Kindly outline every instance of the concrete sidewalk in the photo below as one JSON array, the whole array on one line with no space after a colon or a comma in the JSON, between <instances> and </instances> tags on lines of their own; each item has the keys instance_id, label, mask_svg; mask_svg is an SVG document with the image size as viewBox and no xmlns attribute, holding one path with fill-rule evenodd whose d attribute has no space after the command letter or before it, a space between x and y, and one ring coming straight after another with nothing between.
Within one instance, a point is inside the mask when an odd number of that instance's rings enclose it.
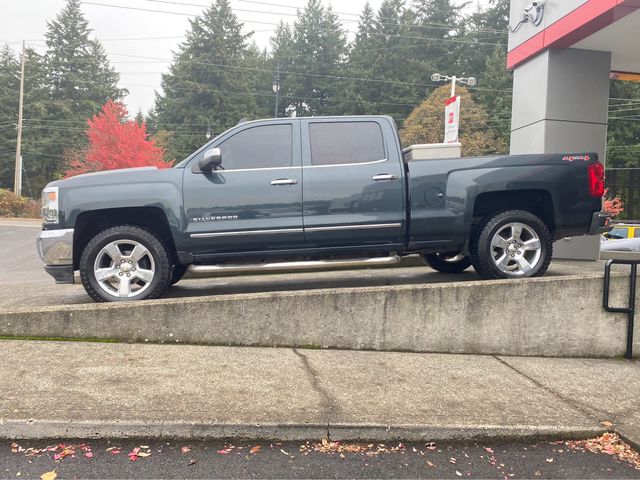
<instances>
[{"instance_id":1,"label":"concrete sidewalk","mask_svg":"<svg viewBox=\"0 0 640 480\"><path fill-rule=\"evenodd\" d=\"M609 422L630 440L640 444L640 371L638 363L613 360L553 359L383 352L163 345L143 345L68 342L4 341L0 344L0 438L70 438L184 437L216 438L243 437L291 440L329 437L333 439L374 439L437 440L552 436L560 438L593 436L605 429L600 422Z\"/></svg>"}]
</instances>

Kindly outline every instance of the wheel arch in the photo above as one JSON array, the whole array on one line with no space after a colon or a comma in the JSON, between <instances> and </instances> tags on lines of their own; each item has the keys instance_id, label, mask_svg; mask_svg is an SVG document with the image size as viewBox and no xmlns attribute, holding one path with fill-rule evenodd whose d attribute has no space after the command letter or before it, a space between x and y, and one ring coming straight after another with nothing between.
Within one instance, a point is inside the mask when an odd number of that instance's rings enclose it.
<instances>
[{"instance_id":1,"label":"wheel arch","mask_svg":"<svg viewBox=\"0 0 640 480\"><path fill-rule=\"evenodd\" d=\"M514 190L483 192L477 196L474 203L473 216L473 224L478 225L485 219L493 216L503 211L516 210L520 210L527 211L539 217L545 224L551 233L555 232L556 220L553 200L549 191L541 189L527 189L525 190Z\"/></svg>"},{"instance_id":2,"label":"wheel arch","mask_svg":"<svg viewBox=\"0 0 640 480\"><path fill-rule=\"evenodd\" d=\"M172 261L177 261L176 247L167 216L161 208L155 207L128 207L124 208L117 208L94 210L83 212L77 218L75 224L73 248L73 268L78 269L80 258L84 249L91 239L100 232L109 228L121 225L130 225L140 227L153 233L164 245Z\"/></svg>"}]
</instances>

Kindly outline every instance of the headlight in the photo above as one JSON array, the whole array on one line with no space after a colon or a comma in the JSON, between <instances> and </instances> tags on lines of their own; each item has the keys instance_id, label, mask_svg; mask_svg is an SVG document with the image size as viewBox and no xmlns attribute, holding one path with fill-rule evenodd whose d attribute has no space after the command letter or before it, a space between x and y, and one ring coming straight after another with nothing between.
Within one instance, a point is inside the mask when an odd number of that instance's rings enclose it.
<instances>
[{"instance_id":1,"label":"headlight","mask_svg":"<svg viewBox=\"0 0 640 480\"><path fill-rule=\"evenodd\" d=\"M54 224L59 223L59 194L58 187L46 187L42 193L42 219L44 224Z\"/></svg>"}]
</instances>

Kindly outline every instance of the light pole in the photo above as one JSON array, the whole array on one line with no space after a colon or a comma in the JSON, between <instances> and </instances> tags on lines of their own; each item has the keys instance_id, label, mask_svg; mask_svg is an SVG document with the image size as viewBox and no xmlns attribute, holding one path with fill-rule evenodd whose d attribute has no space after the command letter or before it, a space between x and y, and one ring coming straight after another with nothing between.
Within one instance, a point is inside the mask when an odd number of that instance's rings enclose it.
<instances>
[{"instance_id":1,"label":"light pole","mask_svg":"<svg viewBox=\"0 0 640 480\"><path fill-rule=\"evenodd\" d=\"M211 139L212 135L212 132L210 123L209 122L207 130L205 135L207 140Z\"/></svg>"},{"instance_id":2,"label":"light pole","mask_svg":"<svg viewBox=\"0 0 640 480\"><path fill-rule=\"evenodd\" d=\"M279 93L281 84L280 81L280 66L278 63L276 73L275 71L272 84L272 88L275 94L275 106L274 115L277 119L278 115L279 105Z\"/></svg>"},{"instance_id":3,"label":"light pole","mask_svg":"<svg viewBox=\"0 0 640 480\"><path fill-rule=\"evenodd\" d=\"M475 77L456 77L455 75L451 76L446 75L442 75L438 73L434 73L430 79L434 82L442 82L451 81L451 97L455 97L455 89L456 83L466 84L467 85L472 86L476 85L477 81Z\"/></svg>"}]
</instances>

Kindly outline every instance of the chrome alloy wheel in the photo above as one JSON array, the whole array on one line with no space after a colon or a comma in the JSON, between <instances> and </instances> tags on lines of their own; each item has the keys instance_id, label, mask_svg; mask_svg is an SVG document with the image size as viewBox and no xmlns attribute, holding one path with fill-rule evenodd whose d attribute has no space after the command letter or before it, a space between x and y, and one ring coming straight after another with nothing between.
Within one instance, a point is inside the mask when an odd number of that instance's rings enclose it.
<instances>
[{"instance_id":1,"label":"chrome alloy wheel","mask_svg":"<svg viewBox=\"0 0 640 480\"><path fill-rule=\"evenodd\" d=\"M532 228L525 224L517 222L513 222L500 227L493 237L491 243L491 258L500 271L510 276L525 276L535 268L541 259L542 253L542 245L538 235Z\"/></svg>"},{"instance_id":2,"label":"chrome alloy wheel","mask_svg":"<svg viewBox=\"0 0 640 480\"><path fill-rule=\"evenodd\" d=\"M133 298L138 296L148 289L152 282L156 273L155 262L149 250L142 244L134 240L122 239L111 242L101 249L94 262L94 276L100 287L111 296L122 298Z\"/></svg>"}]
</instances>

